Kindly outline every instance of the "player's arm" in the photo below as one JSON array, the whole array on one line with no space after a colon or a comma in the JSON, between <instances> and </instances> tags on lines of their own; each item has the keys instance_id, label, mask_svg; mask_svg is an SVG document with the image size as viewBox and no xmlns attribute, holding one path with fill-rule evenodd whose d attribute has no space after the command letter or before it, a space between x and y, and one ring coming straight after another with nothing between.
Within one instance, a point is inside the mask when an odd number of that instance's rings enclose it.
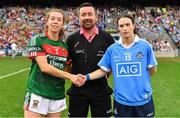
<instances>
[{"instance_id":1,"label":"player's arm","mask_svg":"<svg viewBox=\"0 0 180 118\"><path fill-rule=\"evenodd\" d=\"M88 74L86 74L86 80L93 80L103 77L108 73L102 69L99 69L95 71Z\"/></svg>"},{"instance_id":2,"label":"player's arm","mask_svg":"<svg viewBox=\"0 0 180 118\"><path fill-rule=\"evenodd\" d=\"M79 82L83 83L85 81L82 79L77 77L79 76L75 75L74 75L59 69L49 64L47 61L46 53L45 53L43 48L42 45L43 44L42 40L39 35L32 37L30 41L28 43L28 54L29 58L36 61L40 69L43 73L46 73L53 76L60 78L62 78L70 80L75 84L78 82L79 84Z\"/></svg>"},{"instance_id":3,"label":"player's arm","mask_svg":"<svg viewBox=\"0 0 180 118\"><path fill-rule=\"evenodd\" d=\"M148 68L147 66L150 76L154 75L157 71L157 67L156 69L157 65L157 63L152 47L152 45L148 43L147 53L148 61L147 59L148 66Z\"/></svg>"},{"instance_id":4,"label":"player's arm","mask_svg":"<svg viewBox=\"0 0 180 118\"><path fill-rule=\"evenodd\" d=\"M72 81L73 83L73 79L76 78L76 75L71 74L62 70L60 70L53 66L49 64L48 65L47 58L46 56L36 56L35 59L41 70L41 71L50 75L55 76L60 78L64 78Z\"/></svg>"},{"instance_id":5,"label":"player's arm","mask_svg":"<svg viewBox=\"0 0 180 118\"><path fill-rule=\"evenodd\" d=\"M150 76L154 75L157 71L157 69L155 65L154 67L152 67L148 70L150 74Z\"/></svg>"}]
</instances>

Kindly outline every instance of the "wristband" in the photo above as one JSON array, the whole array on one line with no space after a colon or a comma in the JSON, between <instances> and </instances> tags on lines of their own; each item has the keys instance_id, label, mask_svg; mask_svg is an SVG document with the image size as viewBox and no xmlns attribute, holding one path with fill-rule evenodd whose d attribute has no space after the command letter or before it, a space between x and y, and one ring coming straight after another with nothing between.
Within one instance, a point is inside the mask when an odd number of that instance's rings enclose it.
<instances>
[{"instance_id":1,"label":"wristband","mask_svg":"<svg viewBox=\"0 0 180 118\"><path fill-rule=\"evenodd\" d=\"M89 81L90 79L90 75L88 74L86 74L86 80Z\"/></svg>"}]
</instances>

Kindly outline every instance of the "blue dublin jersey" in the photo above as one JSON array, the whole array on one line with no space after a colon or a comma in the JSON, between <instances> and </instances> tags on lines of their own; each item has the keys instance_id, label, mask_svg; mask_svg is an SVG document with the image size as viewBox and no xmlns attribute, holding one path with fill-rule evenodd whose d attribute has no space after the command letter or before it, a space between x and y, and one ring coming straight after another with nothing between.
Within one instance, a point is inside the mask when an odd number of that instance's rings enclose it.
<instances>
[{"instance_id":1,"label":"blue dublin jersey","mask_svg":"<svg viewBox=\"0 0 180 118\"><path fill-rule=\"evenodd\" d=\"M156 66L157 65L157 61L156 60L151 46L147 41L136 36L134 40L134 43L128 47L123 46L122 44L122 40L121 40L117 43L113 44L109 47L104 55L98 64L99 67L104 70L108 72L112 69L114 80L114 92L115 100L120 103L125 105L132 106L137 106L142 105L146 103L151 99L152 91L151 85L150 74L148 70L152 67Z\"/></svg>"}]
</instances>

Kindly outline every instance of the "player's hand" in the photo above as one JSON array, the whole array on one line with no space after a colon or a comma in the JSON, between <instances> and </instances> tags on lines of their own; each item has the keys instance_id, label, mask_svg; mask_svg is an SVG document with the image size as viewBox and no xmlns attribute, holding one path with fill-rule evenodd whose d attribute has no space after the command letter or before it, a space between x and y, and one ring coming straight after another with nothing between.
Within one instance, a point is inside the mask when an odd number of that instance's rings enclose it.
<instances>
[{"instance_id":1,"label":"player's hand","mask_svg":"<svg viewBox=\"0 0 180 118\"><path fill-rule=\"evenodd\" d=\"M82 86L83 85L84 85L86 81L86 76L81 74L77 74L79 80Z\"/></svg>"},{"instance_id":2,"label":"player's hand","mask_svg":"<svg viewBox=\"0 0 180 118\"><path fill-rule=\"evenodd\" d=\"M79 74L75 75L73 76L75 76L72 82L74 82L72 83L79 87L83 85L84 85L84 84L86 80L83 75Z\"/></svg>"}]
</instances>

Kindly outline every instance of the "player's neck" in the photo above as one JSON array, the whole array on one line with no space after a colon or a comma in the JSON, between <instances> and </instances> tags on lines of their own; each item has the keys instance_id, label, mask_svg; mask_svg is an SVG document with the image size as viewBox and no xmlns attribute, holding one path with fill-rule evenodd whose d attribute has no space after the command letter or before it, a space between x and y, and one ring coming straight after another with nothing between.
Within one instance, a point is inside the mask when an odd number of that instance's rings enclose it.
<instances>
[{"instance_id":1,"label":"player's neck","mask_svg":"<svg viewBox=\"0 0 180 118\"><path fill-rule=\"evenodd\" d=\"M129 37L125 37L122 39L122 43L127 46L131 45L134 41L135 35L133 35Z\"/></svg>"},{"instance_id":2,"label":"player's neck","mask_svg":"<svg viewBox=\"0 0 180 118\"><path fill-rule=\"evenodd\" d=\"M51 39L51 40L58 41L59 39L59 34L57 33L52 32L48 31L48 34Z\"/></svg>"}]
</instances>

